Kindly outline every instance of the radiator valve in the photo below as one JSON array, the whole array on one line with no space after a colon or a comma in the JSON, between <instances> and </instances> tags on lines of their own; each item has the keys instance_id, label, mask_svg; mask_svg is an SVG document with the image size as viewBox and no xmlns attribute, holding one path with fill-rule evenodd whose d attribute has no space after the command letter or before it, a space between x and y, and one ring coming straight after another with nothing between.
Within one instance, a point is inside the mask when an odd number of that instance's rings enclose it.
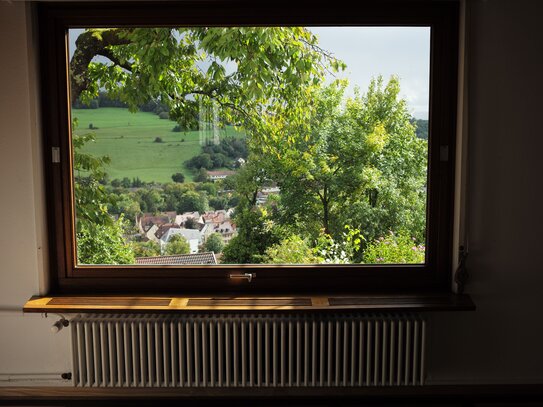
<instances>
[{"instance_id":1,"label":"radiator valve","mask_svg":"<svg viewBox=\"0 0 543 407\"><path fill-rule=\"evenodd\" d=\"M61 318L53 324L51 328L51 332L56 333L57 333L65 327L69 326L69 320L65 319L66 318Z\"/></svg>"}]
</instances>

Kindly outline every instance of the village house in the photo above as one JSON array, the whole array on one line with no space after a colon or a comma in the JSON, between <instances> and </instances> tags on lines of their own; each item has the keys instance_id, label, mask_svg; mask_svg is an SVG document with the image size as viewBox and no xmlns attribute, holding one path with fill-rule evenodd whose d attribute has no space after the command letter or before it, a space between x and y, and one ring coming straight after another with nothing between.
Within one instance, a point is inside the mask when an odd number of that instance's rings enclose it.
<instances>
[{"instance_id":1,"label":"village house","mask_svg":"<svg viewBox=\"0 0 543 407\"><path fill-rule=\"evenodd\" d=\"M221 170L219 171L209 171L207 172L209 180L214 181L215 181L227 178L227 177L235 174L235 171L225 170Z\"/></svg>"},{"instance_id":2,"label":"village house","mask_svg":"<svg viewBox=\"0 0 543 407\"><path fill-rule=\"evenodd\" d=\"M179 235L185 238L189 244L191 254L198 253L200 244L203 244L204 239L200 231L195 229L189 229L181 228L177 225L173 225L168 227L164 234L159 238L160 240L161 247L166 245L173 236Z\"/></svg>"},{"instance_id":3,"label":"village house","mask_svg":"<svg viewBox=\"0 0 543 407\"><path fill-rule=\"evenodd\" d=\"M213 252L203 252L205 253L188 254L164 256L144 257L136 258L136 264L141 265L206 265L208 264L213 265L218 264L216 256Z\"/></svg>"}]
</instances>

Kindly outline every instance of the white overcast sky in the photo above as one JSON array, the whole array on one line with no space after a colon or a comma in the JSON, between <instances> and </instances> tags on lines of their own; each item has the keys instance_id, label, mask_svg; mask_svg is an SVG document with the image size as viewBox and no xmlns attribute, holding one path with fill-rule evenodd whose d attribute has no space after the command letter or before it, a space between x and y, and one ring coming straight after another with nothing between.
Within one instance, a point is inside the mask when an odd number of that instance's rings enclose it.
<instances>
[{"instance_id":1,"label":"white overcast sky","mask_svg":"<svg viewBox=\"0 0 543 407\"><path fill-rule=\"evenodd\" d=\"M401 97L406 99L411 113L417 118L428 119L429 97L430 27L311 27L310 30L319 37L319 45L332 53L347 64L347 69L338 77L345 77L349 79L351 85L350 94L355 84L359 86L362 92L366 90L371 79L381 74L386 82L393 75L397 75L400 79Z\"/></svg>"},{"instance_id":2,"label":"white overcast sky","mask_svg":"<svg viewBox=\"0 0 543 407\"><path fill-rule=\"evenodd\" d=\"M348 93L352 96L354 86L359 86L362 92L366 91L371 78L382 75L386 81L393 75L397 75L400 79L401 97L406 99L411 114L415 117L421 119L428 119L429 97L430 35L430 27L309 27L310 31L318 36L320 46L330 52L347 64L347 69L337 77L348 78L350 82ZM70 32L70 58L75 47L75 40L82 30L73 28Z\"/></svg>"}]
</instances>

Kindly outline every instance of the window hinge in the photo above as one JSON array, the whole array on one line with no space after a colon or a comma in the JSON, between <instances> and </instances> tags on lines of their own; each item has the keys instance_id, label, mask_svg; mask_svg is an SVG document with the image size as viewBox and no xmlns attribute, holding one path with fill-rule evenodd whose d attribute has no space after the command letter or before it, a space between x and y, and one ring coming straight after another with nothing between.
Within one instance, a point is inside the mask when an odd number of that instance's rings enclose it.
<instances>
[{"instance_id":1,"label":"window hinge","mask_svg":"<svg viewBox=\"0 0 543 407\"><path fill-rule=\"evenodd\" d=\"M60 148L58 147L52 147L52 163L60 163Z\"/></svg>"}]
</instances>

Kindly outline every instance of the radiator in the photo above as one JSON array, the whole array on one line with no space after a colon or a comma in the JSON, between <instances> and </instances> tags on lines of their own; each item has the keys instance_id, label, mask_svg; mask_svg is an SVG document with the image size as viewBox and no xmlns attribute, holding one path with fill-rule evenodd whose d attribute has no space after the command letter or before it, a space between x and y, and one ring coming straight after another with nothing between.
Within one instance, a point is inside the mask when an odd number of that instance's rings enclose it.
<instances>
[{"instance_id":1,"label":"radiator","mask_svg":"<svg viewBox=\"0 0 543 407\"><path fill-rule=\"evenodd\" d=\"M419 315L365 314L297 314L291 315L269 314L225 314L207 315L186 314L174 316L146 315L123 316L101 315L81 315L71 320L73 359L73 382L75 386L88 387L300 387L423 385L424 381L426 322Z\"/></svg>"}]
</instances>

